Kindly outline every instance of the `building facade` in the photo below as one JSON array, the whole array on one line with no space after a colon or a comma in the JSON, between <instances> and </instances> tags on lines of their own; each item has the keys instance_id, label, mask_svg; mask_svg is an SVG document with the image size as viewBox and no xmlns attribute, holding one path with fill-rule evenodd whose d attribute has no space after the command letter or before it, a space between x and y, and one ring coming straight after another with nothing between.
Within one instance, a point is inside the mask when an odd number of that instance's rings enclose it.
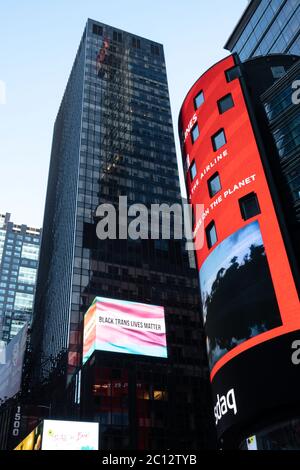
<instances>
[{"instance_id":1,"label":"building facade","mask_svg":"<svg viewBox=\"0 0 300 470\"><path fill-rule=\"evenodd\" d=\"M268 130L272 136L272 145L275 145L275 151L278 155L277 170L274 176L279 192L289 231L299 270L300 256L300 248L299 244L300 236L300 128L299 91L295 87L295 83L299 84L300 72L300 63L298 60L276 83L263 93L261 97L267 119ZM294 96L291 100L291 90Z\"/></svg>"},{"instance_id":2,"label":"building facade","mask_svg":"<svg viewBox=\"0 0 300 470\"><path fill-rule=\"evenodd\" d=\"M225 49L239 54L240 59L243 61L249 58L267 54L286 53L300 55L300 4L299 0L251 0L225 46Z\"/></svg>"},{"instance_id":3,"label":"building facade","mask_svg":"<svg viewBox=\"0 0 300 470\"><path fill-rule=\"evenodd\" d=\"M243 439L259 434L259 440L250 439L248 444L263 442L263 448L285 448L287 431L291 434L298 428L300 407L298 396L299 378L292 355L300 331L299 276L299 227L298 214L299 194L297 182L287 175L296 170L299 156L297 121L300 107L292 102L292 84L299 71L299 60L298 56L280 55L257 57L242 63L236 55L231 55L213 66L198 79L185 98L179 118L179 128L188 195L194 208L194 233L204 322L213 394L215 422L221 448L243 448ZM297 434L290 445L299 446ZM287 90L285 97L282 101L282 91ZM276 445L272 440L276 434Z\"/></svg>"},{"instance_id":4,"label":"building facade","mask_svg":"<svg viewBox=\"0 0 300 470\"><path fill-rule=\"evenodd\" d=\"M53 358L60 356L59 374L64 377L64 387L56 387L50 399L52 416L67 415L101 421L102 448L130 448L151 449L161 447L208 448L214 446L214 434L209 403L208 371L199 308L197 273L185 249L183 240L142 237L137 239L123 238L99 240L96 230L99 219L97 208L100 204L113 204L120 213L119 196L127 196L128 205L138 203L149 209L151 204L181 203L163 45L92 20L88 20L55 124L47 193L32 335L35 381L49 380L53 371ZM95 298L100 296L108 300L127 301L163 307L165 316L168 358L96 350L82 365L83 319ZM123 227L116 221L116 228L119 232Z\"/></svg>"},{"instance_id":5,"label":"building facade","mask_svg":"<svg viewBox=\"0 0 300 470\"><path fill-rule=\"evenodd\" d=\"M25 322L31 324L37 271L39 252L41 233L41 229L29 227L26 225L17 225L10 221L10 213L0 215L0 325L1 339L7 342L24 326Z\"/></svg>"}]
</instances>

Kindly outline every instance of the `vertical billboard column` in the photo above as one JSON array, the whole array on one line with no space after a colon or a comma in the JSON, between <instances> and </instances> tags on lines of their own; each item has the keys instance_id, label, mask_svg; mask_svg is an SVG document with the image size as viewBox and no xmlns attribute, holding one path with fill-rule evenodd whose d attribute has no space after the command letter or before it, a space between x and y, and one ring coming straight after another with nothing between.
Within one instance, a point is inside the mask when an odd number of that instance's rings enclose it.
<instances>
[{"instance_id":1,"label":"vertical billboard column","mask_svg":"<svg viewBox=\"0 0 300 470\"><path fill-rule=\"evenodd\" d=\"M300 385L299 374L291 365L291 342L295 335L300 338L300 313L299 300L259 149L246 102L244 85L241 79L241 68L237 66L235 56L229 56L213 66L198 80L189 92L182 106L179 121L179 128L189 201L193 206L195 218L193 230L200 284L203 316L207 341L207 348L215 406L214 410L219 438L236 433L240 437L243 429L256 424L276 408L286 408L289 402L298 400L296 392ZM282 376L296 383L292 392L282 386ZM276 364L268 363L272 354L278 359ZM196 210L197 205L203 205L203 211ZM279 344L283 345L280 356Z\"/></svg>"}]
</instances>

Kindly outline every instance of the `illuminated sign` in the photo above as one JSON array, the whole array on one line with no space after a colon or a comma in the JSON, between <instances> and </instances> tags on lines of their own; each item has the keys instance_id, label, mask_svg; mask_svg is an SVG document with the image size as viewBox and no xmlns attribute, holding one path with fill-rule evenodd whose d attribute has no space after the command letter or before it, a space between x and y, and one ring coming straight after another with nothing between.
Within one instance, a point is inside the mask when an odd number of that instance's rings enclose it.
<instances>
[{"instance_id":1,"label":"illuminated sign","mask_svg":"<svg viewBox=\"0 0 300 470\"><path fill-rule=\"evenodd\" d=\"M42 437L43 429L43 423L40 423L31 433L24 438L21 442L14 450L24 451L27 450L41 450Z\"/></svg>"},{"instance_id":2,"label":"illuminated sign","mask_svg":"<svg viewBox=\"0 0 300 470\"><path fill-rule=\"evenodd\" d=\"M167 358L167 351L164 308L159 306L106 298L96 297L91 306L86 313L84 319L83 363L85 363L94 351L97 350L158 357Z\"/></svg>"},{"instance_id":3,"label":"illuminated sign","mask_svg":"<svg viewBox=\"0 0 300 470\"><path fill-rule=\"evenodd\" d=\"M99 450L99 424L92 422L66 421L56 420L45 420L31 432L14 450Z\"/></svg>"},{"instance_id":4,"label":"illuminated sign","mask_svg":"<svg viewBox=\"0 0 300 470\"><path fill-rule=\"evenodd\" d=\"M274 328L281 326L281 320L260 230L259 223L255 221L245 226L225 239L215 248L202 265L199 275L202 299L204 323L207 336L207 347L210 367L212 369L219 359L231 350L249 339Z\"/></svg>"},{"instance_id":5,"label":"illuminated sign","mask_svg":"<svg viewBox=\"0 0 300 470\"><path fill-rule=\"evenodd\" d=\"M237 429L273 407L285 407L293 401L299 400L295 391L299 389L299 373L291 359L291 346L293 340L300 340L300 312L299 299L274 205L257 141L249 114L243 82L238 78L227 81L225 72L235 66L235 56L229 56L219 62L202 75L189 92L182 106L179 124L181 137L184 129L184 152L195 165L197 173L192 180L186 167L187 191L190 203L194 206L203 204L204 208L201 213L195 212L194 233L202 301L202 307L215 408L218 435L224 437L233 428ZM233 105L220 115L217 103L226 95L231 95ZM195 113L194 98L203 89L205 98L205 107L200 107ZM197 119L200 135L195 142L189 134L193 124ZM217 190L211 190L211 181L214 177L218 180ZM205 232L207 240L204 244L196 243ZM228 412L231 408L236 409L233 403L237 404L238 413ZM234 401L231 395L227 398L228 390L234 390ZM287 388L283 384L293 382L297 385Z\"/></svg>"},{"instance_id":6,"label":"illuminated sign","mask_svg":"<svg viewBox=\"0 0 300 470\"><path fill-rule=\"evenodd\" d=\"M194 114L189 122L184 134L184 136L185 140L186 140L192 129L194 124L197 122L197 118L196 114Z\"/></svg>"},{"instance_id":7,"label":"illuminated sign","mask_svg":"<svg viewBox=\"0 0 300 470\"><path fill-rule=\"evenodd\" d=\"M51 420L45 420L44 423L42 445L42 450L98 450L99 434L99 424L90 422L61 421Z\"/></svg>"},{"instance_id":8,"label":"illuminated sign","mask_svg":"<svg viewBox=\"0 0 300 470\"><path fill-rule=\"evenodd\" d=\"M217 400L216 404L214 408L214 412L216 425L220 419L229 412L232 411L234 415L237 413L237 408L235 396L234 389L232 389L228 391L226 395L221 396L217 395Z\"/></svg>"}]
</instances>

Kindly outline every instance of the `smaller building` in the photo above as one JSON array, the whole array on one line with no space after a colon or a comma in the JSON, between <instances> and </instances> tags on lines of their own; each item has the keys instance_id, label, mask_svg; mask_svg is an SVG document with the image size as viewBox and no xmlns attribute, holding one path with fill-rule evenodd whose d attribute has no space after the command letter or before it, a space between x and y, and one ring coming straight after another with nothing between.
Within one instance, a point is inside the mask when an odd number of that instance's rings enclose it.
<instances>
[{"instance_id":1,"label":"smaller building","mask_svg":"<svg viewBox=\"0 0 300 470\"><path fill-rule=\"evenodd\" d=\"M30 227L24 224L18 225L10 221L11 213L0 214L0 339L8 342L12 337L16 335L26 322L31 323L34 296L38 263L41 234L41 229Z\"/></svg>"}]
</instances>

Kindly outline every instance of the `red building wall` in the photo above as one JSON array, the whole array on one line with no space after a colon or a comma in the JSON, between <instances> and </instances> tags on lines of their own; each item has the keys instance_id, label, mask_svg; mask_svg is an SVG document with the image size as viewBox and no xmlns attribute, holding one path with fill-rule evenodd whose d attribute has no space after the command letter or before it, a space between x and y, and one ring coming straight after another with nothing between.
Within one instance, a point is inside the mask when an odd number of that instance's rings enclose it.
<instances>
[{"instance_id":1,"label":"red building wall","mask_svg":"<svg viewBox=\"0 0 300 470\"><path fill-rule=\"evenodd\" d=\"M243 87L238 77L228 83L225 72L235 66L235 56L229 56L212 67L199 78L186 96L181 110L179 124L181 136L187 189L189 201L194 207L198 204L204 204L204 212L195 216L194 225L196 256L200 277L200 284L206 281L203 277L212 275L214 268L213 263L219 261L223 258L225 269L219 276L223 276L230 264L229 256L235 256L234 237L238 239L251 232L257 237L260 231L270 275L270 281L276 298L270 309L277 303L274 313L274 326L261 332L243 341L239 339L236 344L211 365L211 378L212 382L223 366L242 353L255 346L286 333L300 329L300 315L299 300L274 206L261 157L244 96ZM261 212L245 221L242 216L239 200L253 191L256 195ZM208 180L216 171L220 174L221 190L211 198L208 189ZM212 221L216 224L217 242L209 249L204 231ZM228 93L232 95L234 106L220 115L217 102ZM227 142L215 152L212 143L212 136L221 129L224 129ZM226 313L230 311L230 302L236 302L236 289L240 289L239 281L228 292L224 301ZM194 99L201 90L204 95L204 102L196 111ZM200 134L193 144L191 134L191 127L197 122ZM196 165L197 173L195 178L191 181L190 168L194 161ZM257 289L250 291L249 302L253 301L253 292L259 292L259 276L257 276ZM241 303L239 313L242 317L247 307L247 302ZM215 266L214 277L222 263ZM216 315L223 314L221 305ZM231 321L228 313L226 325ZM242 260L237 261L241 264L237 269L241 270ZM269 309L261 307L263 312ZM267 311L266 315L273 314ZM227 249L232 246L232 251Z\"/></svg>"}]
</instances>

